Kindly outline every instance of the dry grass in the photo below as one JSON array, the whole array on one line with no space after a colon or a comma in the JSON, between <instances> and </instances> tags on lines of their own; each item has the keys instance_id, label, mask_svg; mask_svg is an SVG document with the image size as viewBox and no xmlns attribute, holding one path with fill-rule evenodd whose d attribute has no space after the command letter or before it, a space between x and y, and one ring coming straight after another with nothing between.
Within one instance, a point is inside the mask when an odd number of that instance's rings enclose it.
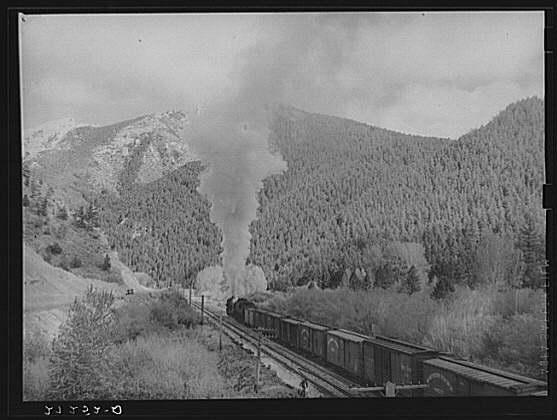
<instances>
[{"instance_id":1,"label":"dry grass","mask_svg":"<svg viewBox=\"0 0 557 420\"><path fill-rule=\"evenodd\" d=\"M44 400L48 389L49 377L49 362L48 358L51 352L50 347L49 337L41 332L35 331L25 333L23 347L23 397L24 401L31 401Z\"/></svg>"},{"instance_id":2,"label":"dry grass","mask_svg":"<svg viewBox=\"0 0 557 420\"><path fill-rule=\"evenodd\" d=\"M36 401L45 400L49 384L49 364L48 359L42 357L32 361L24 361L23 366L23 401Z\"/></svg>"},{"instance_id":3,"label":"dry grass","mask_svg":"<svg viewBox=\"0 0 557 420\"><path fill-rule=\"evenodd\" d=\"M173 334L165 333L154 333L145 337L141 336L118 347L116 354L119 364L126 377L122 384L122 388L115 397L129 399L193 399L222 398L227 394L225 382L217 368L218 356L210 352L201 344L182 330Z\"/></svg>"}]
</instances>

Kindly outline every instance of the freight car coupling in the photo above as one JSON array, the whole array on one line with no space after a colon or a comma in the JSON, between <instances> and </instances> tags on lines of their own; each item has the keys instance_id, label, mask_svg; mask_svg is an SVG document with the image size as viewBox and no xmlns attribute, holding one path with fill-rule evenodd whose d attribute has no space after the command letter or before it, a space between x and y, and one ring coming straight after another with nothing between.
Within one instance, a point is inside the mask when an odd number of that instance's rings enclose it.
<instances>
[{"instance_id":1,"label":"freight car coupling","mask_svg":"<svg viewBox=\"0 0 557 420\"><path fill-rule=\"evenodd\" d=\"M354 387L350 388L350 391L355 394L365 393L370 392L380 392L386 397L396 397L397 391L409 390L424 389L428 387L428 384L405 385L398 385L394 383L388 381L384 386L368 387Z\"/></svg>"}]
</instances>

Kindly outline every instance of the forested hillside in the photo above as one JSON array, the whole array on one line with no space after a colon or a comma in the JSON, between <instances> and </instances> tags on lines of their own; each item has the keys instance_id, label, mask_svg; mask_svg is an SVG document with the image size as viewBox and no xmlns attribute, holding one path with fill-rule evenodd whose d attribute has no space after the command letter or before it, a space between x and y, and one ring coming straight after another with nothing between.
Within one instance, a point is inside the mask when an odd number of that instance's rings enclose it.
<instances>
[{"instance_id":1,"label":"forested hillside","mask_svg":"<svg viewBox=\"0 0 557 420\"><path fill-rule=\"evenodd\" d=\"M396 286L411 293L422 287L424 282L435 278L438 285L436 293L443 294L458 282L474 285L481 282L538 287L542 284L544 221L540 203L543 180L544 103L540 99L530 98L511 105L486 125L456 140L420 137L402 134L335 117L307 113L284 107L277 114L272 130L271 143L289 164L286 173L265 179L257 218L250 227L253 237L249 261L262 267L273 288L283 289L313 280L323 287L333 287L343 282L355 288ZM196 191L201 164L190 162L160 179L145 185L134 184L121 191L121 197L106 193L97 196L101 225L124 262L136 270L149 272L157 281L189 282L202 268L219 262L221 234L209 218L209 202Z\"/></svg>"},{"instance_id":2,"label":"forested hillside","mask_svg":"<svg viewBox=\"0 0 557 420\"><path fill-rule=\"evenodd\" d=\"M220 260L222 234L209 218L210 203L196 191L202 166L200 162L190 162L165 177L146 185L128 184L120 193L120 198L105 191L96 198L95 203L100 209L100 217L101 225L108 235L110 245L118 251L121 259L136 271L140 267L158 282L182 282L187 279L192 279L205 267L217 264Z\"/></svg>"}]
</instances>

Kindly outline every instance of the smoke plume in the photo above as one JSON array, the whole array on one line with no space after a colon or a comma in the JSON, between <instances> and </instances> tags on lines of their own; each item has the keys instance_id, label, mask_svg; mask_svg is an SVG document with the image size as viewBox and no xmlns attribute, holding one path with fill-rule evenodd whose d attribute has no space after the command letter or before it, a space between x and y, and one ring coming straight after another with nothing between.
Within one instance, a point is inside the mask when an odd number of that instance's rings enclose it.
<instances>
[{"instance_id":1,"label":"smoke plume","mask_svg":"<svg viewBox=\"0 0 557 420\"><path fill-rule=\"evenodd\" d=\"M202 107L199 115L195 117L185 134L194 151L208 168L202 175L199 189L211 202L211 220L221 228L223 236L223 247L222 260L225 279L231 295L241 296L253 291L266 290L266 284L262 269L247 269L246 260L250 252L250 238L249 225L255 218L258 205L257 195L266 176L283 173L287 166L281 156L270 151L268 141L270 132L269 127L274 111L279 104L324 101L322 89L338 70L343 54L337 34L347 32L343 18L332 21L318 16L314 18L303 17L308 25L301 25L294 19L272 19L273 28L266 28L271 36L257 43L244 53L239 71L230 75L234 88L230 91L224 91L220 99Z\"/></svg>"}]
</instances>

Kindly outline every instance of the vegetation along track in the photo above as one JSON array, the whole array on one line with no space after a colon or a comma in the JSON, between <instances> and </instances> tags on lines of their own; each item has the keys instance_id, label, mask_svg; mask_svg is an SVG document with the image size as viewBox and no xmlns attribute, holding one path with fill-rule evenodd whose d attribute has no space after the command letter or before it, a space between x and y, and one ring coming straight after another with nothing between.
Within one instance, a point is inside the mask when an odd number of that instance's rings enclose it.
<instances>
[{"instance_id":1,"label":"vegetation along track","mask_svg":"<svg viewBox=\"0 0 557 420\"><path fill-rule=\"evenodd\" d=\"M296 377L304 378L324 396L329 397L354 397L355 395L348 389L361 385L332 371L269 339L262 337L261 346L261 354L270 358L276 363L287 370ZM222 310L218 312L213 309L208 309L205 304L204 313L208 320L218 327L219 321L222 315L222 331L234 341L246 343L257 349L258 336L256 332L240 324L234 320L229 318ZM192 302L192 304L197 310L201 309L200 303Z\"/></svg>"}]
</instances>

